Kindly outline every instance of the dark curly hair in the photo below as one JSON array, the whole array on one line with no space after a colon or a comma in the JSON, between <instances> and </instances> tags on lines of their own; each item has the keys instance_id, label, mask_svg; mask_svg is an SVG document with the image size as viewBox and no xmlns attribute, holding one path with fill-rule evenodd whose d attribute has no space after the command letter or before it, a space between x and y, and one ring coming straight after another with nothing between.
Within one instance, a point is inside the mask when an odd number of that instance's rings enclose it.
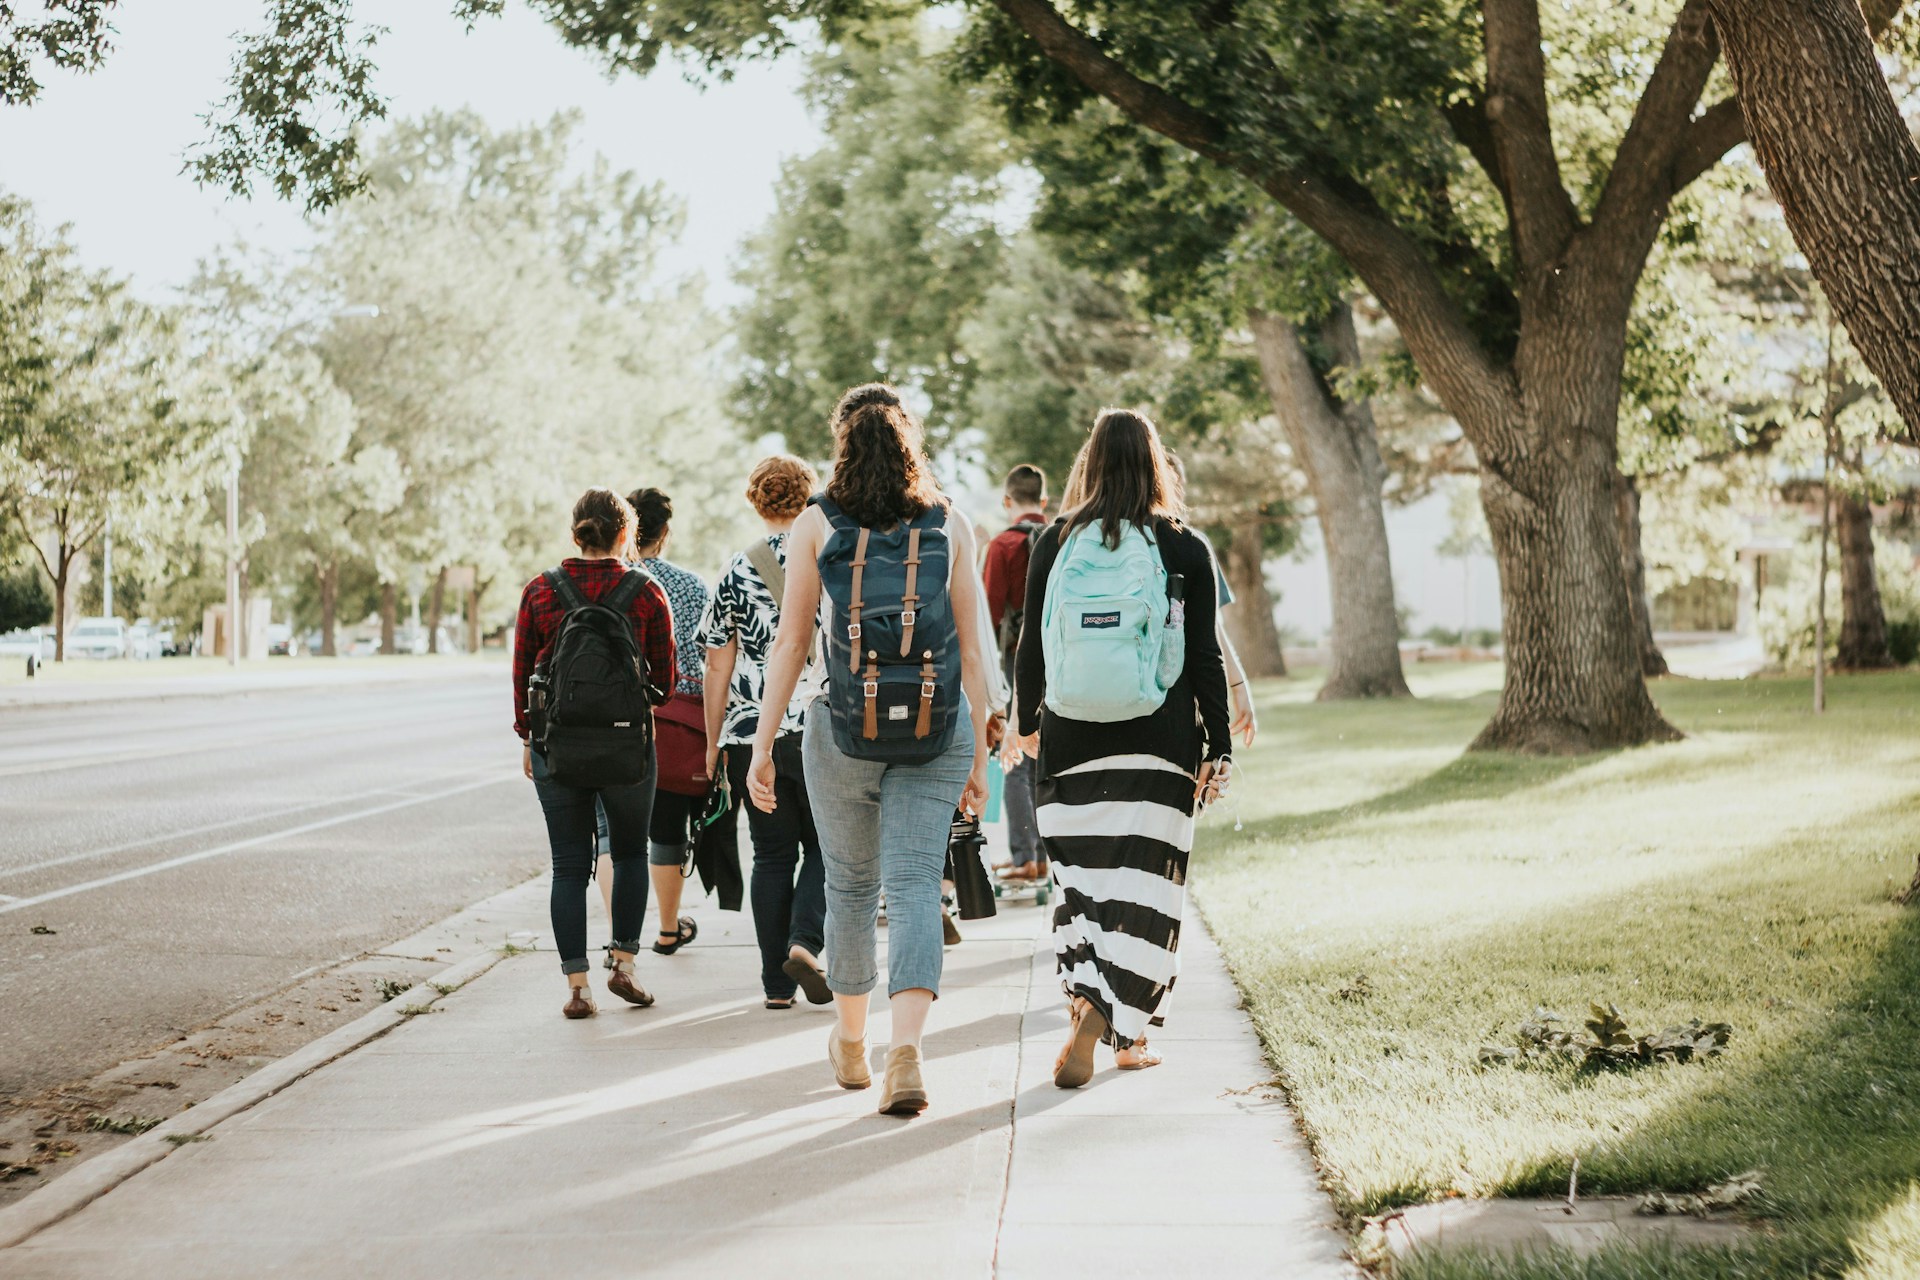
<instances>
[{"instance_id":1,"label":"dark curly hair","mask_svg":"<svg viewBox=\"0 0 1920 1280\"><path fill-rule=\"evenodd\" d=\"M837 404L830 423L837 446L833 472L826 495L861 526L880 527L916 518L943 501L924 452L921 427L908 412L895 389L884 384L872 383L849 389Z\"/></svg>"},{"instance_id":2,"label":"dark curly hair","mask_svg":"<svg viewBox=\"0 0 1920 1280\"><path fill-rule=\"evenodd\" d=\"M649 487L635 490L628 495L628 501L635 513L635 542L637 551L648 549L658 544L666 532L673 516L673 507L670 497L659 488Z\"/></svg>"},{"instance_id":3,"label":"dark curly hair","mask_svg":"<svg viewBox=\"0 0 1920 1280\"><path fill-rule=\"evenodd\" d=\"M635 514L629 502L613 490L595 486L583 493L574 506L572 516L572 534L582 550L593 554L604 555L617 549L627 531L635 526Z\"/></svg>"}]
</instances>

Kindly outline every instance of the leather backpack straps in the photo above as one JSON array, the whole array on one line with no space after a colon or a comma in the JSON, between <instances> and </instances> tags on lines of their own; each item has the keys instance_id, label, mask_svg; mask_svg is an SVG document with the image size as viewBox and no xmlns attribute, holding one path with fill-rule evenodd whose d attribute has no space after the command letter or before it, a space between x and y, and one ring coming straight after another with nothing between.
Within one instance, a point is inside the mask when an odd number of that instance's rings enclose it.
<instances>
[{"instance_id":1,"label":"leather backpack straps","mask_svg":"<svg viewBox=\"0 0 1920 1280\"><path fill-rule=\"evenodd\" d=\"M852 567L848 629L850 644L850 670L857 673L859 669L859 656L861 633L861 613L864 606L863 591L863 579L871 533L870 529L863 526L859 531ZM871 693L868 704L869 718L874 713Z\"/></svg>"},{"instance_id":2,"label":"leather backpack straps","mask_svg":"<svg viewBox=\"0 0 1920 1280\"><path fill-rule=\"evenodd\" d=\"M921 562L920 553L921 529L917 525L909 530L908 552L905 561L906 574L903 598L901 657L910 656L916 617L916 607L920 597L917 592L917 577Z\"/></svg>"}]
</instances>

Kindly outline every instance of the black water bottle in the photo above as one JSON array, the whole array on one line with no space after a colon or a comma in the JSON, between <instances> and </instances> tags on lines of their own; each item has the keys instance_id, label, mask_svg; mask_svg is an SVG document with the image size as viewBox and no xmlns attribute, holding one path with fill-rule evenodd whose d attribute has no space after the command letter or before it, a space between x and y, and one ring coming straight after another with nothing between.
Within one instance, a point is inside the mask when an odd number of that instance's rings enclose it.
<instances>
[{"instance_id":1,"label":"black water bottle","mask_svg":"<svg viewBox=\"0 0 1920 1280\"><path fill-rule=\"evenodd\" d=\"M526 710L530 741L537 746L544 743L548 726L548 681L544 674L536 671L529 679Z\"/></svg>"}]
</instances>

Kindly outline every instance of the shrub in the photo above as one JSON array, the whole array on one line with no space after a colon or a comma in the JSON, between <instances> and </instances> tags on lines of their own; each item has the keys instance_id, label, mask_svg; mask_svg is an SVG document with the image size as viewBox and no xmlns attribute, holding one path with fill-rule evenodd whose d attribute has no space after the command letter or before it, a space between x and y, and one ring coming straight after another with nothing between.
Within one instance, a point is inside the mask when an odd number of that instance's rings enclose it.
<instances>
[{"instance_id":1,"label":"shrub","mask_svg":"<svg viewBox=\"0 0 1920 1280\"><path fill-rule=\"evenodd\" d=\"M44 625L52 620L53 601L43 575L36 567L23 565L0 571L0 633Z\"/></svg>"}]
</instances>

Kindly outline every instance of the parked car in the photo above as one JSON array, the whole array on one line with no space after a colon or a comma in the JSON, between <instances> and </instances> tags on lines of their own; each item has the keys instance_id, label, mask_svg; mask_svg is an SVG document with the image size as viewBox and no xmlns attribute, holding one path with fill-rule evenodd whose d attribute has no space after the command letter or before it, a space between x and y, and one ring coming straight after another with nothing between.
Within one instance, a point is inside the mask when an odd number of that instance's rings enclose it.
<instances>
[{"instance_id":1,"label":"parked car","mask_svg":"<svg viewBox=\"0 0 1920 1280\"><path fill-rule=\"evenodd\" d=\"M118 659L127 657L129 652L127 626L120 618L87 618L79 621L68 635L66 641L66 656L70 658Z\"/></svg>"},{"instance_id":2,"label":"parked car","mask_svg":"<svg viewBox=\"0 0 1920 1280\"><path fill-rule=\"evenodd\" d=\"M267 626L267 652L269 656L286 656L297 655L300 651L292 626L288 624L277 623Z\"/></svg>"},{"instance_id":3,"label":"parked car","mask_svg":"<svg viewBox=\"0 0 1920 1280\"><path fill-rule=\"evenodd\" d=\"M55 642L50 628L31 628L9 632L0 636L0 658L13 659L33 658L38 663L52 661L55 651Z\"/></svg>"},{"instance_id":4,"label":"parked car","mask_svg":"<svg viewBox=\"0 0 1920 1280\"><path fill-rule=\"evenodd\" d=\"M165 656L161 640L162 632L150 620L142 618L132 624L127 633L127 657L139 660L149 660Z\"/></svg>"}]
</instances>

